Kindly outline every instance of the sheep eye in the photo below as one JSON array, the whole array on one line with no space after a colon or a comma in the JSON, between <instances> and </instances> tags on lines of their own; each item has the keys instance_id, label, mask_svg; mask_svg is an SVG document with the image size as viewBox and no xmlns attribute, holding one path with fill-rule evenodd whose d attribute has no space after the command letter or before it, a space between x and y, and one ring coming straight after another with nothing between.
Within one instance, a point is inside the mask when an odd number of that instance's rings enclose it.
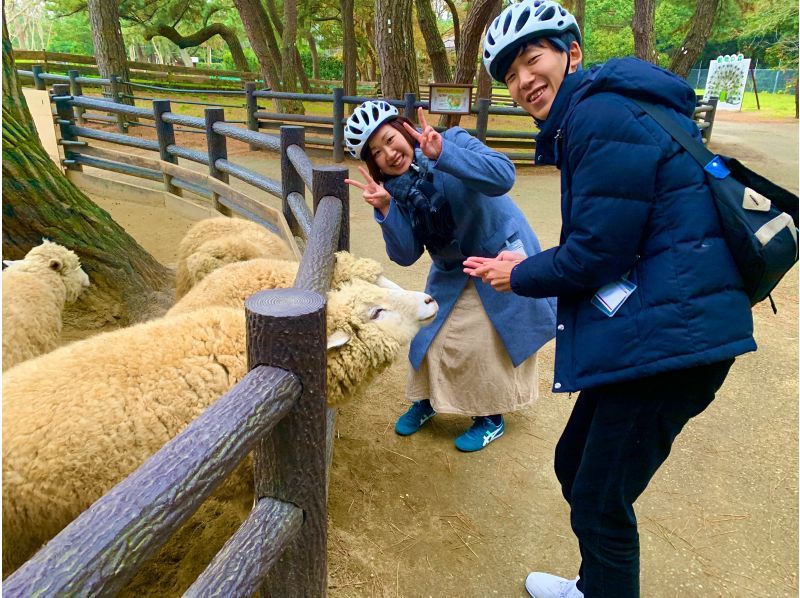
<instances>
[{"instance_id":1,"label":"sheep eye","mask_svg":"<svg viewBox=\"0 0 800 598\"><path fill-rule=\"evenodd\" d=\"M369 317L371 320L375 320L379 318L381 314L385 312L386 311L382 308L373 308L369 313Z\"/></svg>"}]
</instances>

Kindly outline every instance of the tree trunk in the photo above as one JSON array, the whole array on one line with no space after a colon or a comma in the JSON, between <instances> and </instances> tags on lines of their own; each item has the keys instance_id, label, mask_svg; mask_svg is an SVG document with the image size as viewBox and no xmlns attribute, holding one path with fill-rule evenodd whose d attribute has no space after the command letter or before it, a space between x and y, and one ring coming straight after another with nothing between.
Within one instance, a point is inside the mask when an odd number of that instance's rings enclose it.
<instances>
[{"instance_id":1,"label":"tree trunk","mask_svg":"<svg viewBox=\"0 0 800 598\"><path fill-rule=\"evenodd\" d=\"M310 31L306 31L306 39L308 43L312 62L312 79L320 80L320 73L319 58L315 39L313 33Z\"/></svg>"},{"instance_id":2,"label":"tree trunk","mask_svg":"<svg viewBox=\"0 0 800 598\"><path fill-rule=\"evenodd\" d=\"M483 64L482 59L479 59L477 89L476 98L487 98L491 99L493 81L489 73ZM486 27L484 31L484 37L489 26L500 13L502 7L501 3L497 3L493 11L489 16Z\"/></svg>"},{"instance_id":3,"label":"tree trunk","mask_svg":"<svg viewBox=\"0 0 800 598\"><path fill-rule=\"evenodd\" d=\"M462 84L472 84L475 77L478 51L483 31L489 23L490 16L494 15L501 0L474 0L467 15L462 32L460 49L457 59L454 82ZM460 115L450 115L447 120L447 126L457 126L460 121Z\"/></svg>"},{"instance_id":4,"label":"tree trunk","mask_svg":"<svg viewBox=\"0 0 800 598\"><path fill-rule=\"evenodd\" d=\"M357 86L356 63L357 56L355 27L354 16L354 0L339 0L342 21L343 35L343 82L344 94L352 96L357 95Z\"/></svg>"},{"instance_id":5,"label":"tree trunk","mask_svg":"<svg viewBox=\"0 0 800 598\"><path fill-rule=\"evenodd\" d=\"M418 93L418 75L414 44L412 24L412 14L413 0L375 0L375 21L376 41L383 97L387 99L402 99L405 93Z\"/></svg>"},{"instance_id":6,"label":"tree trunk","mask_svg":"<svg viewBox=\"0 0 800 598\"><path fill-rule=\"evenodd\" d=\"M297 20L297 0L284 0L284 14L281 59L282 65L282 79L285 92L297 93L298 64L299 60L296 58ZM286 112L298 114L304 114L304 108L301 101L286 102Z\"/></svg>"},{"instance_id":7,"label":"tree trunk","mask_svg":"<svg viewBox=\"0 0 800 598\"><path fill-rule=\"evenodd\" d=\"M296 45L295 45L293 54L296 62L296 69L300 85L302 92L308 94L312 93L310 82L303 66L301 57Z\"/></svg>"},{"instance_id":8,"label":"tree trunk","mask_svg":"<svg viewBox=\"0 0 800 598\"><path fill-rule=\"evenodd\" d=\"M456 54L460 53L460 27L459 16L455 4L453 0L445 0L451 14L453 23L454 43Z\"/></svg>"},{"instance_id":9,"label":"tree trunk","mask_svg":"<svg viewBox=\"0 0 800 598\"><path fill-rule=\"evenodd\" d=\"M634 38L635 52L636 57L654 63L656 62L654 26L655 16L655 0L634 0L634 14L632 20L632 29Z\"/></svg>"},{"instance_id":10,"label":"tree trunk","mask_svg":"<svg viewBox=\"0 0 800 598\"><path fill-rule=\"evenodd\" d=\"M144 32L144 39L149 40L156 36L165 37L181 49L190 48L199 46L215 35L219 35L224 40L228 47L237 70L245 72L250 70L248 63L235 31L220 23L214 23L186 36L181 35L174 27L163 24L152 27Z\"/></svg>"},{"instance_id":11,"label":"tree trunk","mask_svg":"<svg viewBox=\"0 0 800 598\"><path fill-rule=\"evenodd\" d=\"M103 210L96 205L68 180L43 149L17 80L12 52L3 15L2 149L3 201L3 258L19 259L45 238L63 245L77 253L92 284L72 310L72 314L81 314L81 318L67 317L67 321L78 319L83 326L99 326L112 320L122 325L146 319L157 310L156 304L165 309L174 297L174 279L172 273L143 249Z\"/></svg>"},{"instance_id":12,"label":"tree trunk","mask_svg":"<svg viewBox=\"0 0 800 598\"><path fill-rule=\"evenodd\" d=\"M233 0L235 6L238 11L251 47L258 61L261 73L266 84L276 91L281 91L280 79L275 62L270 52L265 33L266 29L270 26L264 8L258 0Z\"/></svg>"},{"instance_id":13,"label":"tree trunk","mask_svg":"<svg viewBox=\"0 0 800 598\"><path fill-rule=\"evenodd\" d=\"M585 6L586 0L575 0L573 15L575 18L582 35L583 37L585 34L584 24L585 18Z\"/></svg>"},{"instance_id":14,"label":"tree trunk","mask_svg":"<svg viewBox=\"0 0 800 598\"><path fill-rule=\"evenodd\" d=\"M273 25L279 36L283 36L284 29L283 28L283 23L281 18L281 14L279 13L275 4L274 0L267 0L265 2L270 20L272 21Z\"/></svg>"},{"instance_id":15,"label":"tree trunk","mask_svg":"<svg viewBox=\"0 0 800 598\"><path fill-rule=\"evenodd\" d=\"M442 38L437 26L435 15L431 5L430 0L416 0L417 17L420 29L424 38L430 59L435 82L448 83L452 81L452 74L446 50L442 41Z\"/></svg>"},{"instance_id":16,"label":"tree trunk","mask_svg":"<svg viewBox=\"0 0 800 598\"><path fill-rule=\"evenodd\" d=\"M378 81L378 61L375 50L377 46L375 40L375 23L374 19L369 19L364 22L364 27L366 34L366 42L364 46L365 55L368 59L367 80L372 81ZM379 89L376 89L375 93L379 93Z\"/></svg>"},{"instance_id":17,"label":"tree trunk","mask_svg":"<svg viewBox=\"0 0 800 598\"><path fill-rule=\"evenodd\" d=\"M127 62L127 56L120 26L118 2L111 0L87 0L87 5L92 34L94 52L98 69L101 77L107 78L114 74L126 81L131 80ZM124 96L133 96L131 87L124 84L120 89ZM129 97L122 97L122 103L133 105L133 100Z\"/></svg>"},{"instance_id":18,"label":"tree trunk","mask_svg":"<svg viewBox=\"0 0 800 598\"><path fill-rule=\"evenodd\" d=\"M690 69L700 56L711 33L716 15L719 0L697 0L695 11L689 31L682 45L673 55L669 69L683 78L688 77Z\"/></svg>"}]
</instances>

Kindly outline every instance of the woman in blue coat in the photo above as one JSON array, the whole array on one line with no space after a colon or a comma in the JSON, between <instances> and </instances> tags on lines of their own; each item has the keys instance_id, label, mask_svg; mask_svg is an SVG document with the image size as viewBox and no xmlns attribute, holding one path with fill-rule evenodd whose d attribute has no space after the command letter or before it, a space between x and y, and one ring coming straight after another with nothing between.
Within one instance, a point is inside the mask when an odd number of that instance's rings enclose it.
<instances>
[{"instance_id":1,"label":"woman in blue coat","mask_svg":"<svg viewBox=\"0 0 800 598\"><path fill-rule=\"evenodd\" d=\"M558 297L554 392L581 391L555 451L555 470L571 512L572 528L578 539L582 561L578 579L569 580L541 573L530 574L525 584L532 597L639 597L639 541L633 504L670 452L671 444L688 420L702 412L715 397L736 356L755 349L750 303L722 234L713 198L701 167L635 102L642 100L660 105L683 129L700 139L692 119L696 96L686 82L662 68L633 58L613 60L601 67L581 71L580 32L573 16L553 0L525 0L504 10L487 31L483 60L494 78L506 84L513 99L536 119L538 126L536 163L557 165L561 172L562 232L559 246L527 258L507 253L492 261L477 256L466 261L467 270L497 288L526 297Z\"/></svg>"},{"instance_id":2,"label":"woman in blue coat","mask_svg":"<svg viewBox=\"0 0 800 598\"><path fill-rule=\"evenodd\" d=\"M473 416L473 425L454 441L458 450L477 451L504 434L503 414L529 406L538 398L537 350L555 335L554 309L548 300L500 296L480 280L474 281L461 270L466 255L494 256L509 248L529 256L540 252L538 240L521 212L507 194L516 178L511 160L485 146L461 128L452 128L441 135L428 125L420 108L421 133L385 101L366 101L352 113L345 128L346 143L353 156L365 160L369 171L359 167L366 182L346 181L362 190L364 199L374 207L390 260L406 267L416 262L427 249L433 261L425 289L441 306L435 320L412 340L409 357L411 364L406 395L412 406L398 419L395 429L399 435L412 435L437 412Z\"/></svg>"}]
</instances>

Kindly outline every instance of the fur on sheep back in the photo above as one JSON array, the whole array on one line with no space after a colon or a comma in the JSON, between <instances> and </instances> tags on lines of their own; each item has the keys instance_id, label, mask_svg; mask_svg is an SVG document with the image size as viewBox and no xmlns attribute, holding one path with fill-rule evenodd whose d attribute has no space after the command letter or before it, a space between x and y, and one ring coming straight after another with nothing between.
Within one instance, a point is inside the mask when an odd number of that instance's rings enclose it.
<instances>
[{"instance_id":1,"label":"fur on sheep back","mask_svg":"<svg viewBox=\"0 0 800 598\"><path fill-rule=\"evenodd\" d=\"M246 371L244 311L240 308L213 307L97 335L19 365L3 376L3 569L6 576L25 561L45 542L165 444L243 377ZM381 288L356 280L328 296L327 329L348 336L346 343L329 351L327 375L328 401L335 406L356 395L380 371L386 368L424 322L420 321L420 294Z\"/></svg>"},{"instance_id":2,"label":"fur on sheep back","mask_svg":"<svg viewBox=\"0 0 800 598\"><path fill-rule=\"evenodd\" d=\"M222 216L199 221L189 229L179 244L176 272L176 297L180 298L212 271L226 264L258 258L268 258L294 260L294 256L288 244L278 236L257 223L245 219Z\"/></svg>"},{"instance_id":3,"label":"fur on sheep back","mask_svg":"<svg viewBox=\"0 0 800 598\"><path fill-rule=\"evenodd\" d=\"M4 371L21 362L54 349L57 345L62 329L62 311L65 303L73 303L89 284L88 277L81 267L79 258L74 252L58 244L46 240L41 244L31 249L22 260L13 261L2 273L3 356L2 367Z\"/></svg>"},{"instance_id":4,"label":"fur on sheep back","mask_svg":"<svg viewBox=\"0 0 800 598\"><path fill-rule=\"evenodd\" d=\"M226 265L209 274L176 303L166 314L170 316L211 306L243 307L245 300L253 294L261 290L292 287L298 268L298 262L263 258ZM337 253L331 288L335 289L350 281L358 279L373 283L383 274L382 266L376 261L369 258L357 258L348 252L342 251Z\"/></svg>"}]
</instances>

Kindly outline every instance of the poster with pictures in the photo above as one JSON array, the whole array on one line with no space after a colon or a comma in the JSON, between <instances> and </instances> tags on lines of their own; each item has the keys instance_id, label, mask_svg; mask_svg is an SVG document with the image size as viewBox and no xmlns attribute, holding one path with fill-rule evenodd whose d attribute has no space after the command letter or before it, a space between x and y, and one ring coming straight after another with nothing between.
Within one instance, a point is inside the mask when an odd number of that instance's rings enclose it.
<instances>
[{"instance_id":1,"label":"poster with pictures","mask_svg":"<svg viewBox=\"0 0 800 598\"><path fill-rule=\"evenodd\" d=\"M745 59L742 54L720 56L715 60L710 62L703 99L707 100L713 96L720 98L716 109L729 110L740 110L745 89L750 65L750 59Z\"/></svg>"}]
</instances>

